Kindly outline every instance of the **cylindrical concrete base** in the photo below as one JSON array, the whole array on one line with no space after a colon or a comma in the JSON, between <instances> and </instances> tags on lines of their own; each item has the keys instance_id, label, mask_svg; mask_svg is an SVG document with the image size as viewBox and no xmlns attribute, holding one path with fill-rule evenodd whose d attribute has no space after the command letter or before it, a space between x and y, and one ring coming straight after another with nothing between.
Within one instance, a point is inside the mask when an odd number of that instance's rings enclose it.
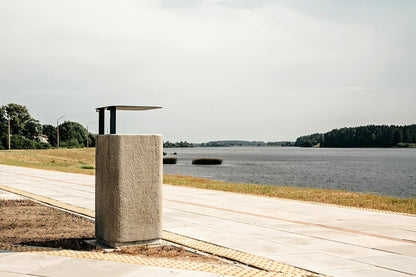
<instances>
[{"instance_id":1,"label":"cylindrical concrete base","mask_svg":"<svg viewBox=\"0 0 416 277\"><path fill-rule=\"evenodd\" d=\"M139 243L148 243L160 239L162 227L161 217L162 209L162 196L161 188L163 180L163 139L161 135L98 135L96 145L96 177L95 200L95 229L97 242L112 247L123 245Z\"/></svg>"}]
</instances>

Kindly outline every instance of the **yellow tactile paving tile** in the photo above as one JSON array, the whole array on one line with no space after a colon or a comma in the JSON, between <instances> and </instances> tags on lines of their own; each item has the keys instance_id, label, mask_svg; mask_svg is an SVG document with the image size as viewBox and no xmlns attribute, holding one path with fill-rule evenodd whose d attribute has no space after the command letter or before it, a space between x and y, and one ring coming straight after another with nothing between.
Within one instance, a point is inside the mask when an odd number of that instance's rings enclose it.
<instances>
[{"instance_id":1,"label":"yellow tactile paving tile","mask_svg":"<svg viewBox=\"0 0 416 277\"><path fill-rule=\"evenodd\" d=\"M199 271L215 273L231 276L301 276L308 276L306 275L286 275L276 272L268 272L263 270L247 268L234 265L223 265L174 260L158 258L152 258L111 253L83 251L65 250L61 250L46 248L22 246L0 243L0 249L9 251L20 252L29 252L34 254L38 254L77 258L90 259L125 263L152 266Z\"/></svg>"}]
</instances>

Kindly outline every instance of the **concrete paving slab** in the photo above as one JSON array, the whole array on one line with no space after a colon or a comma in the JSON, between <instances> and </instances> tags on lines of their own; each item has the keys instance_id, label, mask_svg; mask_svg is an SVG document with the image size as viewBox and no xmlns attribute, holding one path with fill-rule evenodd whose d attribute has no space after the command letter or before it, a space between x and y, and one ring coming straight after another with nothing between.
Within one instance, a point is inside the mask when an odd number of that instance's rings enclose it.
<instances>
[{"instance_id":1,"label":"concrete paving slab","mask_svg":"<svg viewBox=\"0 0 416 277\"><path fill-rule=\"evenodd\" d=\"M12 272L22 274L31 274L36 271L43 268L52 266L63 262L69 258L41 255L37 255L25 253L15 253L11 255L0 256L0 271Z\"/></svg>"},{"instance_id":2,"label":"concrete paving slab","mask_svg":"<svg viewBox=\"0 0 416 277\"><path fill-rule=\"evenodd\" d=\"M361 262L371 264L380 267L384 268L393 269L393 268L397 271L408 274L416 275L416 257L412 257L401 255L400 256L396 255L384 255L386 256L367 257L356 259L354 260Z\"/></svg>"},{"instance_id":3,"label":"concrete paving slab","mask_svg":"<svg viewBox=\"0 0 416 277\"><path fill-rule=\"evenodd\" d=\"M0 269L0 276L5 277L29 277L29 276L33 277L33 275L21 274L9 272L1 271Z\"/></svg>"},{"instance_id":4,"label":"concrete paving slab","mask_svg":"<svg viewBox=\"0 0 416 277\"><path fill-rule=\"evenodd\" d=\"M376 234L381 235L394 237L409 240L416 241L416 232L411 230L406 230L399 228L389 228L391 229L383 228L378 228L380 229L370 231L372 234Z\"/></svg>"},{"instance_id":5,"label":"concrete paving slab","mask_svg":"<svg viewBox=\"0 0 416 277\"><path fill-rule=\"evenodd\" d=\"M321 272L331 270L341 270L359 268L361 268L366 265L360 262L351 261L351 260L347 262L347 260L342 258L317 252L313 253L296 254L284 255L280 255L278 258L281 262L314 271L318 271Z\"/></svg>"},{"instance_id":6,"label":"concrete paving slab","mask_svg":"<svg viewBox=\"0 0 416 277\"><path fill-rule=\"evenodd\" d=\"M397 245L383 246L383 250L387 251L388 252L397 254L402 255L416 257L416 247L413 245L401 244L403 245Z\"/></svg>"},{"instance_id":7,"label":"concrete paving slab","mask_svg":"<svg viewBox=\"0 0 416 277\"><path fill-rule=\"evenodd\" d=\"M357 259L363 257L367 257L372 256L370 257L381 256L385 255L389 252L363 247L346 244L338 244L336 245L330 245L321 247L320 249L323 253L327 253L335 256L342 257L348 259Z\"/></svg>"},{"instance_id":8,"label":"concrete paving slab","mask_svg":"<svg viewBox=\"0 0 416 277\"><path fill-rule=\"evenodd\" d=\"M414 275L410 275L381 268L372 266L373 267L366 267L353 269L333 270L324 271L323 274L324 273L330 276L347 277L352 277L350 276L357 277L409 277Z\"/></svg>"}]
</instances>

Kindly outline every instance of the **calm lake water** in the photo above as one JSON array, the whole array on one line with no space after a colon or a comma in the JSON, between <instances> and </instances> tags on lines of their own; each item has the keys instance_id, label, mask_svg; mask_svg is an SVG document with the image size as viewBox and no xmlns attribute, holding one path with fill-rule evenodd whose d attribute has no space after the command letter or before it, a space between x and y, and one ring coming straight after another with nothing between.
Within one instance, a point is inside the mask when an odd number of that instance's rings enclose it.
<instances>
[{"instance_id":1,"label":"calm lake water","mask_svg":"<svg viewBox=\"0 0 416 277\"><path fill-rule=\"evenodd\" d=\"M230 182L303 187L310 187L336 189L358 192L365 192L407 198L416 198L416 149L361 149L306 148L286 147L238 147L216 148L170 148L163 150L168 153L167 157L178 157L177 165L164 165L164 173L171 174L186 175ZM200 157L223 158L223 164L218 166L191 165L191 160ZM172 155L176 151L176 156Z\"/></svg>"}]
</instances>

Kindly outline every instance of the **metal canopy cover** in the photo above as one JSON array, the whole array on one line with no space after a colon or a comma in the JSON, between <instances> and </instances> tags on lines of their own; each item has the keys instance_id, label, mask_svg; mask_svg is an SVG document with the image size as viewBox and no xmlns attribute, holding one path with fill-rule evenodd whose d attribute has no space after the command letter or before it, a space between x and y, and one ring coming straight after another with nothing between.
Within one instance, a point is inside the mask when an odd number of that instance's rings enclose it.
<instances>
[{"instance_id":1,"label":"metal canopy cover","mask_svg":"<svg viewBox=\"0 0 416 277\"><path fill-rule=\"evenodd\" d=\"M146 110L159 109L163 107L151 106L134 106L120 105L116 105L114 106L108 106L97 108L96 107L97 112L100 110L113 110L111 109L120 110L126 110L135 111Z\"/></svg>"},{"instance_id":2,"label":"metal canopy cover","mask_svg":"<svg viewBox=\"0 0 416 277\"><path fill-rule=\"evenodd\" d=\"M114 106L108 106L97 108L96 109L97 112L99 112L99 134L104 134L104 125L105 121L104 116L105 118L105 110L109 110L110 112L110 134L116 134L116 112L117 110L138 111L158 109L162 108L161 107L153 106L134 106L120 105L116 105Z\"/></svg>"}]
</instances>

